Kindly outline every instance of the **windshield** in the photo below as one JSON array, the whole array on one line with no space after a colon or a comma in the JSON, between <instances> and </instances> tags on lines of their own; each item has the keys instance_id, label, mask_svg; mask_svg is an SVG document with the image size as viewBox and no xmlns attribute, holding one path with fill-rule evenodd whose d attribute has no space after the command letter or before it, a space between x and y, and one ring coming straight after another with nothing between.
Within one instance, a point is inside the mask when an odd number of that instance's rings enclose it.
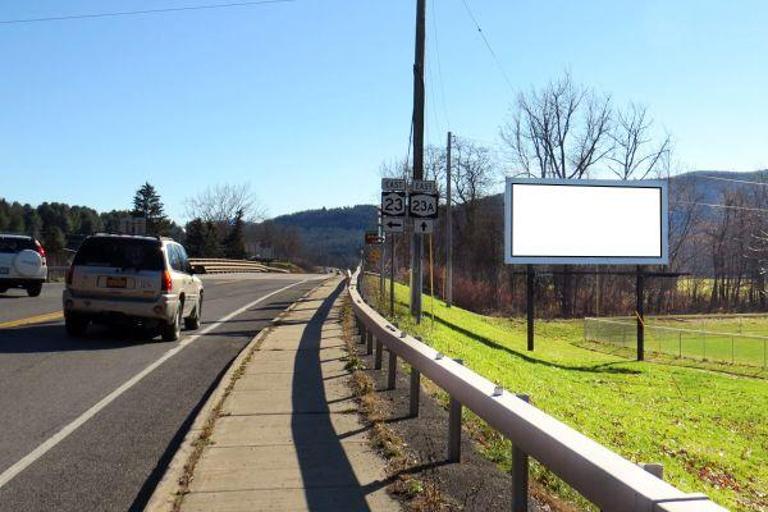
<instances>
[{"instance_id":1,"label":"windshield","mask_svg":"<svg viewBox=\"0 0 768 512\"><path fill-rule=\"evenodd\" d=\"M129 268L140 270L151 270L158 271L163 270L164 266L160 243L156 241L125 238L94 238L86 240L74 259L74 264L83 266Z\"/></svg>"}]
</instances>

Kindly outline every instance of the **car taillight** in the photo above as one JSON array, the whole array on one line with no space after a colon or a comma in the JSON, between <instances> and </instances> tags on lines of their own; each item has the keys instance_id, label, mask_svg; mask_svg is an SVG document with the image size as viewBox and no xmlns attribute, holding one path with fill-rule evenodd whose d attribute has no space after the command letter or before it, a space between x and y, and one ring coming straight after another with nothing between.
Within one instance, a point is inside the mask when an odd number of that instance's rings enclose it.
<instances>
[{"instance_id":1,"label":"car taillight","mask_svg":"<svg viewBox=\"0 0 768 512\"><path fill-rule=\"evenodd\" d=\"M35 248L36 252L38 252L42 258L45 258L46 257L46 253L44 249L40 243L38 242L40 241L35 241Z\"/></svg>"},{"instance_id":2,"label":"car taillight","mask_svg":"<svg viewBox=\"0 0 768 512\"><path fill-rule=\"evenodd\" d=\"M173 285L170 272L166 270L163 274L162 278L161 287L161 291L166 292L171 292L173 288Z\"/></svg>"},{"instance_id":3,"label":"car taillight","mask_svg":"<svg viewBox=\"0 0 768 512\"><path fill-rule=\"evenodd\" d=\"M70 266L67 271L65 277L65 281L66 285L71 285L73 280L73 278L74 266Z\"/></svg>"}]
</instances>

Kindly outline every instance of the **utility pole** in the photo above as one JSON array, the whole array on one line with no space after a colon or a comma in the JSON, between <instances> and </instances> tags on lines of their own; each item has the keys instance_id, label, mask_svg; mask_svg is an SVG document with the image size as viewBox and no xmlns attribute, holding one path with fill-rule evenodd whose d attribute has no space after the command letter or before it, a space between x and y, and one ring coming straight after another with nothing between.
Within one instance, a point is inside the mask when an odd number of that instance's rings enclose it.
<instances>
[{"instance_id":1,"label":"utility pole","mask_svg":"<svg viewBox=\"0 0 768 512\"><path fill-rule=\"evenodd\" d=\"M425 48L426 0L417 0L415 51L414 76L414 84L413 133L413 146L414 150L413 163L413 180L423 180L424 132L425 89L424 82ZM422 235L414 232L412 236L411 273L411 313L417 323L420 323L422 309L421 305L423 277L422 273L423 241Z\"/></svg>"},{"instance_id":2,"label":"utility pole","mask_svg":"<svg viewBox=\"0 0 768 512\"><path fill-rule=\"evenodd\" d=\"M446 266L445 300L449 308L452 304L453 266L453 240L452 217L452 193L451 189L452 171L452 134L449 130L447 137L446 184L446 251L447 249Z\"/></svg>"}]
</instances>

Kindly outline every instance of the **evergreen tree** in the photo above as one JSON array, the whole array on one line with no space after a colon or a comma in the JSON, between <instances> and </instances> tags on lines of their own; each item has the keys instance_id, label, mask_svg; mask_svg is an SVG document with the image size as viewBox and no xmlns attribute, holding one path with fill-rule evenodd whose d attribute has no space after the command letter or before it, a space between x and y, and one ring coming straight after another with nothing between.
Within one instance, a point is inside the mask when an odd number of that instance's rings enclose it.
<instances>
[{"instance_id":1,"label":"evergreen tree","mask_svg":"<svg viewBox=\"0 0 768 512\"><path fill-rule=\"evenodd\" d=\"M200 218L196 218L186 224L186 241L185 246L188 252L191 257L202 257L203 255L205 243L205 226Z\"/></svg>"},{"instance_id":2,"label":"evergreen tree","mask_svg":"<svg viewBox=\"0 0 768 512\"><path fill-rule=\"evenodd\" d=\"M223 242L225 255L227 258L236 259L245 259L246 253L244 239L244 220L243 222L244 211L240 208L236 213L234 221L227 236Z\"/></svg>"},{"instance_id":3,"label":"evergreen tree","mask_svg":"<svg viewBox=\"0 0 768 512\"><path fill-rule=\"evenodd\" d=\"M159 194L153 186L146 181L136 192L134 196L132 215L136 217L145 217L147 226L147 234L154 235L162 235L167 234L169 223L164 211L164 207Z\"/></svg>"},{"instance_id":4,"label":"evergreen tree","mask_svg":"<svg viewBox=\"0 0 768 512\"><path fill-rule=\"evenodd\" d=\"M208 221L203 224L202 239L202 257L213 258L221 257L222 253L221 245L219 241L218 230L216 224L210 221Z\"/></svg>"}]
</instances>

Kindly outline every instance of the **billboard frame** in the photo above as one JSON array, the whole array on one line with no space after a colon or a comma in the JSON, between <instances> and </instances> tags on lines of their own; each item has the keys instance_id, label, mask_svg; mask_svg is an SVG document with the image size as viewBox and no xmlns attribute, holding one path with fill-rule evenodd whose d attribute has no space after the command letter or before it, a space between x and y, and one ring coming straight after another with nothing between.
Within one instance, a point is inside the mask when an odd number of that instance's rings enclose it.
<instances>
[{"instance_id":1,"label":"billboard frame","mask_svg":"<svg viewBox=\"0 0 768 512\"><path fill-rule=\"evenodd\" d=\"M506 264L533 265L669 265L669 253L668 184L667 180L634 180L578 179L508 178L505 181L504 208L504 258ZM660 193L660 257L636 256L529 256L512 256L512 217L513 185L543 185L597 187L624 188L641 188L658 189Z\"/></svg>"}]
</instances>

